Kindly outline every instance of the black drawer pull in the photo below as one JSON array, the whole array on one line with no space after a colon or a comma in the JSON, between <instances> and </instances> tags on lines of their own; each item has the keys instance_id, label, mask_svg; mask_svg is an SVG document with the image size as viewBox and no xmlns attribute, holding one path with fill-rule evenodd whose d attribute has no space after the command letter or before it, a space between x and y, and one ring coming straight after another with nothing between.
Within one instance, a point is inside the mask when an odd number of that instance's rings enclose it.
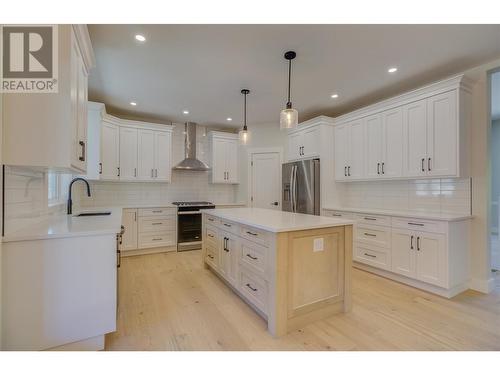
<instances>
[{"instance_id":1,"label":"black drawer pull","mask_svg":"<svg viewBox=\"0 0 500 375\"><path fill-rule=\"evenodd\" d=\"M375 258L378 256L366 253L363 254L366 256L370 256L369 257Z\"/></svg>"},{"instance_id":2,"label":"black drawer pull","mask_svg":"<svg viewBox=\"0 0 500 375\"><path fill-rule=\"evenodd\" d=\"M330 216L338 217L341 217L343 215L341 214L335 214L335 213Z\"/></svg>"},{"instance_id":3,"label":"black drawer pull","mask_svg":"<svg viewBox=\"0 0 500 375\"><path fill-rule=\"evenodd\" d=\"M426 225L422 223L418 223L408 222L408 225L419 226L423 226Z\"/></svg>"},{"instance_id":4,"label":"black drawer pull","mask_svg":"<svg viewBox=\"0 0 500 375\"><path fill-rule=\"evenodd\" d=\"M151 240L156 241L160 241L164 239L160 238L154 238Z\"/></svg>"},{"instance_id":5,"label":"black drawer pull","mask_svg":"<svg viewBox=\"0 0 500 375\"><path fill-rule=\"evenodd\" d=\"M207 218L208 220L213 222L215 220L212 218Z\"/></svg>"},{"instance_id":6,"label":"black drawer pull","mask_svg":"<svg viewBox=\"0 0 500 375\"><path fill-rule=\"evenodd\" d=\"M251 231L246 231L247 234L254 236L258 236L258 234L257 233L249 232Z\"/></svg>"},{"instance_id":7,"label":"black drawer pull","mask_svg":"<svg viewBox=\"0 0 500 375\"><path fill-rule=\"evenodd\" d=\"M246 254L246 256L253 260L257 260L259 258L257 257L253 257L252 255L248 254Z\"/></svg>"},{"instance_id":8,"label":"black drawer pull","mask_svg":"<svg viewBox=\"0 0 500 375\"><path fill-rule=\"evenodd\" d=\"M375 237L377 236L375 234L367 233L365 231L364 235L366 236Z\"/></svg>"},{"instance_id":9,"label":"black drawer pull","mask_svg":"<svg viewBox=\"0 0 500 375\"><path fill-rule=\"evenodd\" d=\"M208 256L210 259L214 259L214 256L210 254L208 254Z\"/></svg>"},{"instance_id":10,"label":"black drawer pull","mask_svg":"<svg viewBox=\"0 0 500 375\"><path fill-rule=\"evenodd\" d=\"M164 223L160 222L156 222L158 223L152 223L152 225L161 225Z\"/></svg>"},{"instance_id":11,"label":"black drawer pull","mask_svg":"<svg viewBox=\"0 0 500 375\"><path fill-rule=\"evenodd\" d=\"M152 210L153 213L161 213L164 211L160 210Z\"/></svg>"},{"instance_id":12,"label":"black drawer pull","mask_svg":"<svg viewBox=\"0 0 500 375\"><path fill-rule=\"evenodd\" d=\"M224 223L223 225L227 227L232 227L232 225L230 224Z\"/></svg>"},{"instance_id":13,"label":"black drawer pull","mask_svg":"<svg viewBox=\"0 0 500 375\"><path fill-rule=\"evenodd\" d=\"M208 237L212 237L213 239L214 235L210 234L208 234Z\"/></svg>"},{"instance_id":14,"label":"black drawer pull","mask_svg":"<svg viewBox=\"0 0 500 375\"><path fill-rule=\"evenodd\" d=\"M365 220L376 221L377 219L376 218L368 217L364 217Z\"/></svg>"},{"instance_id":15,"label":"black drawer pull","mask_svg":"<svg viewBox=\"0 0 500 375\"><path fill-rule=\"evenodd\" d=\"M248 283L245 285L250 289L255 292L255 291L259 291L258 290L257 288L254 288Z\"/></svg>"}]
</instances>

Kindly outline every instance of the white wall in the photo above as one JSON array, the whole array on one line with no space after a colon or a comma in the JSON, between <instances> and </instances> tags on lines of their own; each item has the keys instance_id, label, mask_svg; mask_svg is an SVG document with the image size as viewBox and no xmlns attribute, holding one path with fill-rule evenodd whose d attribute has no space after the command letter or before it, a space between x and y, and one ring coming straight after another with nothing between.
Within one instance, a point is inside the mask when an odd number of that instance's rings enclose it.
<instances>
[{"instance_id":1,"label":"white wall","mask_svg":"<svg viewBox=\"0 0 500 375\"><path fill-rule=\"evenodd\" d=\"M492 232L497 233L499 221L498 220L499 209L500 185L500 119L492 121L491 141L491 152L492 184L491 197L492 205L491 209L492 217L491 226L492 224Z\"/></svg>"},{"instance_id":2,"label":"white wall","mask_svg":"<svg viewBox=\"0 0 500 375\"><path fill-rule=\"evenodd\" d=\"M3 132L2 133L3 128L2 123L3 125L3 95L4 94L0 93L0 180L1 182L3 177L1 167L3 163L2 160L3 140L2 136ZM2 332L2 243L0 240L0 337L3 337ZM2 186L0 183L0 201L2 198ZM0 213L0 228L2 224L2 213ZM2 350L2 340L0 339L0 350Z\"/></svg>"}]
</instances>

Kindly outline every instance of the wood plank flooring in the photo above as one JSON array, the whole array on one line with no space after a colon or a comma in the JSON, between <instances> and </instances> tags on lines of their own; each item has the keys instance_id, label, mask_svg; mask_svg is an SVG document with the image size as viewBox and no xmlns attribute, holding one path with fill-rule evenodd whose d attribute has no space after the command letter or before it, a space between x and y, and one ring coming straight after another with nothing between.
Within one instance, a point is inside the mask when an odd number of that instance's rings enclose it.
<instances>
[{"instance_id":1,"label":"wood plank flooring","mask_svg":"<svg viewBox=\"0 0 500 375\"><path fill-rule=\"evenodd\" d=\"M202 268L200 251L156 254L123 258L120 273L120 302L117 327L117 332L106 336L106 350L500 350L500 277L496 278L496 290L490 295L469 291L449 300L400 284L357 269L353 269L353 308L351 313L337 315L314 323L278 339L273 338L266 332L266 322L249 307L210 271Z\"/></svg>"}]
</instances>

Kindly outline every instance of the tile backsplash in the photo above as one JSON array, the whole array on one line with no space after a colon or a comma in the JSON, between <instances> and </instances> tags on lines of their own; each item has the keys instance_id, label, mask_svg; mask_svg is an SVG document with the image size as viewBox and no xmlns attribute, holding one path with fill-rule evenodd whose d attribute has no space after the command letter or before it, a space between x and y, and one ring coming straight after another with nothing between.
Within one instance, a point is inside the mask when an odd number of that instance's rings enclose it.
<instances>
[{"instance_id":1,"label":"tile backsplash","mask_svg":"<svg viewBox=\"0 0 500 375\"><path fill-rule=\"evenodd\" d=\"M471 186L469 177L460 179L437 179L394 181L354 182L342 184L340 191L340 201L343 207L356 208L368 208L407 211L462 214L471 214Z\"/></svg>"}]
</instances>

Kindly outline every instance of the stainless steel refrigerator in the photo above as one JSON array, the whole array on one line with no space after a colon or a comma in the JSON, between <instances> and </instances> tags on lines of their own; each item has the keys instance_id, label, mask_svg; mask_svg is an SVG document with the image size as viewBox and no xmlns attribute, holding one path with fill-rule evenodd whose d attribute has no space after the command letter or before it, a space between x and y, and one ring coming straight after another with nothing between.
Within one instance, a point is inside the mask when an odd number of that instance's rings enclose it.
<instances>
[{"instance_id":1,"label":"stainless steel refrigerator","mask_svg":"<svg viewBox=\"0 0 500 375\"><path fill-rule=\"evenodd\" d=\"M287 163L282 165L282 198L283 202L282 207L283 211L295 212L300 213L316 215L320 215L320 159L307 160Z\"/></svg>"}]
</instances>

